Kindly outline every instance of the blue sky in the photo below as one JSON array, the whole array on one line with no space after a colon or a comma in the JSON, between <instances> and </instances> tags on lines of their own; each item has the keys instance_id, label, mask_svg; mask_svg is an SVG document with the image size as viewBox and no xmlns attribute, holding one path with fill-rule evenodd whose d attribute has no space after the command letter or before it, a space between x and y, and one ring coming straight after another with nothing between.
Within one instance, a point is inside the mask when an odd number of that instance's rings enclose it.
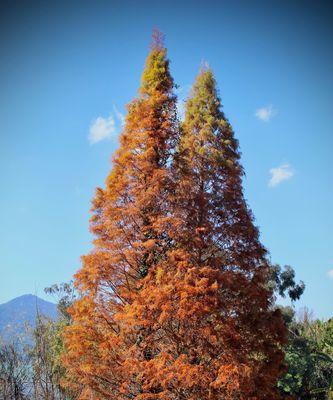
<instances>
[{"instance_id":1,"label":"blue sky","mask_svg":"<svg viewBox=\"0 0 333 400\"><path fill-rule=\"evenodd\" d=\"M184 98L197 73L202 60L208 61L216 76L225 112L232 124L240 143L246 175L244 182L246 196L260 228L262 240L270 252L272 261L295 268L297 277L306 282L306 292L296 307L308 306L318 317L326 318L333 315L333 215L331 209L333 202L332 120L333 84L332 8L323 1L232 1L207 1L136 2L132 1L90 1L44 2L2 1L0 8L0 81L0 180L2 191L0 199L1 214L0 235L1 263L0 303L25 293L36 293L43 297L43 288L54 283L69 280L80 265L80 256L89 250L91 239L88 228L90 202L96 186L102 185L111 166L110 158L116 147L125 105L136 95L153 27L157 26L165 33L172 74L178 85L180 97Z\"/></svg>"}]
</instances>

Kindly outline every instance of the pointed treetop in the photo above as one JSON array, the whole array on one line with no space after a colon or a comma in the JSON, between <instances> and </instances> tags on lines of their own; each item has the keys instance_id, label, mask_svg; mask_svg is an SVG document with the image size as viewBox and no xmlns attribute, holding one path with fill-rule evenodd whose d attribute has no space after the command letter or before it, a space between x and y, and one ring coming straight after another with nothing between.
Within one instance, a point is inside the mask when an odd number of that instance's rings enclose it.
<instances>
[{"instance_id":1,"label":"pointed treetop","mask_svg":"<svg viewBox=\"0 0 333 400\"><path fill-rule=\"evenodd\" d=\"M153 50L161 50L165 48L164 44L165 36L158 28L154 28L153 30L151 42L150 47Z\"/></svg>"},{"instance_id":2,"label":"pointed treetop","mask_svg":"<svg viewBox=\"0 0 333 400\"><path fill-rule=\"evenodd\" d=\"M173 80L170 74L169 67L169 61L166 54L166 49L164 45L164 36L158 29L154 29L152 36L151 50L146 60L145 68L142 77L142 82L141 93L145 95L150 95L153 91L170 92L174 85Z\"/></svg>"},{"instance_id":3,"label":"pointed treetop","mask_svg":"<svg viewBox=\"0 0 333 400\"><path fill-rule=\"evenodd\" d=\"M190 95L187 101L186 112L187 118L185 118L185 123L193 123L199 118L203 118L208 121L214 114L214 118L220 119L224 119L224 114L221 108L221 104L218 93L216 82L213 72L207 62L202 62L196 79L191 89Z\"/></svg>"},{"instance_id":4,"label":"pointed treetop","mask_svg":"<svg viewBox=\"0 0 333 400\"><path fill-rule=\"evenodd\" d=\"M206 60L202 59L200 65L199 74L207 72L209 70L211 70L209 63Z\"/></svg>"},{"instance_id":5,"label":"pointed treetop","mask_svg":"<svg viewBox=\"0 0 333 400\"><path fill-rule=\"evenodd\" d=\"M197 89L202 86L206 88L207 89L209 88L214 91L215 94L217 94L217 86L213 71L212 70L208 63L209 62L203 61L205 62L202 62L196 79L193 85L193 89Z\"/></svg>"},{"instance_id":6,"label":"pointed treetop","mask_svg":"<svg viewBox=\"0 0 333 400\"><path fill-rule=\"evenodd\" d=\"M215 105L219 106L220 102L218 98L218 93L217 86L213 71L209 65L207 61L202 61L198 74L194 83L192 87L191 94L189 101L189 103L193 102L195 103L208 100L208 98L215 103L215 99L219 102Z\"/></svg>"}]
</instances>

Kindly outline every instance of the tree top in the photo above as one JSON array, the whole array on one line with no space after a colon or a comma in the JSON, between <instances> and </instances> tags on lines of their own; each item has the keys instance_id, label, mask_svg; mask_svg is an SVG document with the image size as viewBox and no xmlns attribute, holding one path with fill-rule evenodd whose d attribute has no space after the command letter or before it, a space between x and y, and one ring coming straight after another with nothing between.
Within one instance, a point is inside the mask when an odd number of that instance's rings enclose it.
<instances>
[{"instance_id":1,"label":"tree top","mask_svg":"<svg viewBox=\"0 0 333 400\"><path fill-rule=\"evenodd\" d=\"M151 42L150 47L153 50L160 50L164 49L164 46L165 36L158 28L154 28L152 34Z\"/></svg>"}]
</instances>

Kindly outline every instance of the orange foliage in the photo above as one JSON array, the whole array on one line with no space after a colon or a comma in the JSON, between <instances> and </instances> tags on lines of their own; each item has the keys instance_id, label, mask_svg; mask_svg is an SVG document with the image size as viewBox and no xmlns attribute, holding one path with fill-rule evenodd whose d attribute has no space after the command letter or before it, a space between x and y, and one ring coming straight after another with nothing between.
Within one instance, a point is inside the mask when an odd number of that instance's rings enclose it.
<instances>
[{"instance_id":1,"label":"orange foliage","mask_svg":"<svg viewBox=\"0 0 333 400\"><path fill-rule=\"evenodd\" d=\"M82 389L82 399L153 400L277 399L276 382L283 369L283 356L279 346L284 342L285 330L279 311L271 311L271 292L267 289L268 269L266 251L259 242L259 235L242 193L242 169L239 163L238 143L221 109L212 72L208 69L201 71L188 101L184 123L179 128L176 116L176 102L165 49L158 34L147 60L138 97L129 105L125 128L120 140L120 147L113 159L113 168L107 179L105 189L98 189L93 203L92 232L96 235L93 252L83 258L83 266L76 276L76 282L82 297L72 307L73 324L65 333L67 352L64 362L68 369L67 385Z\"/></svg>"}]
</instances>

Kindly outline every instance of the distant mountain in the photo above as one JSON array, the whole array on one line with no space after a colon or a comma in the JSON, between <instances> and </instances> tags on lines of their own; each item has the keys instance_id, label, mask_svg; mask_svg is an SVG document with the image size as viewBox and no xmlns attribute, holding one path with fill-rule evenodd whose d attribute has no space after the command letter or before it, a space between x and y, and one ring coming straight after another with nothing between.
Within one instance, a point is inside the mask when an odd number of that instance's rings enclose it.
<instances>
[{"instance_id":1,"label":"distant mountain","mask_svg":"<svg viewBox=\"0 0 333 400\"><path fill-rule=\"evenodd\" d=\"M6 303L0 304L0 342L5 342L21 340L25 342L29 341L29 333L27 333L27 328L35 326L37 312L51 319L57 319L57 305L30 294L27 294L13 299Z\"/></svg>"}]
</instances>

